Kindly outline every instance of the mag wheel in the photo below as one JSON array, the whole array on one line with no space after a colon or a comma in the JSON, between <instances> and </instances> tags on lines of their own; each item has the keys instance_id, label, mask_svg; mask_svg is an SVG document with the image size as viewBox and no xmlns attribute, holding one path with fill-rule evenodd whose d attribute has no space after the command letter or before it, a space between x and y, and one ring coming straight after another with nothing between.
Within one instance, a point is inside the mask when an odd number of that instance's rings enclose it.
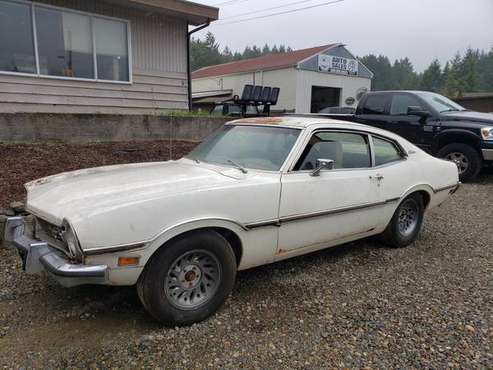
<instances>
[{"instance_id":1,"label":"mag wheel","mask_svg":"<svg viewBox=\"0 0 493 370\"><path fill-rule=\"evenodd\" d=\"M398 248L407 246L415 241L417 238L421 229L424 217L424 206L422 197L418 194L412 194L403 200L396 210L390 222L382 236L385 242L390 246Z\"/></svg>"},{"instance_id":2,"label":"mag wheel","mask_svg":"<svg viewBox=\"0 0 493 370\"><path fill-rule=\"evenodd\" d=\"M438 157L454 162L457 166L459 173L459 177L461 181L466 181L474 179L480 171L482 166L482 160L478 152L472 147L466 144L459 143L455 143L444 146L438 153Z\"/></svg>"}]
</instances>

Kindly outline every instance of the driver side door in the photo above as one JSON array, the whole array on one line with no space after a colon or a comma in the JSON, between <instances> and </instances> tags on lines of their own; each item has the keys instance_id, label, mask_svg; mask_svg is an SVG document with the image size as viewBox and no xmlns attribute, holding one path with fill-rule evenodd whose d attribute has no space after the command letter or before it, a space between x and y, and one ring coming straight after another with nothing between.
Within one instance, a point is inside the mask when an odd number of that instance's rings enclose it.
<instances>
[{"instance_id":1,"label":"driver side door","mask_svg":"<svg viewBox=\"0 0 493 370\"><path fill-rule=\"evenodd\" d=\"M281 181L282 186L280 204L280 223L278 247L278 254L280 258L322 248L330 245L365 236L381 224L379 182L377 170L373 169L369 135L357 132L330 130L321 130L313 133L293 168L282 176ZM310 175L315 168L317 159L328 159L334 161L334 168L330 170L321 170L318 176Z\"/></svg>"}]
</instances>

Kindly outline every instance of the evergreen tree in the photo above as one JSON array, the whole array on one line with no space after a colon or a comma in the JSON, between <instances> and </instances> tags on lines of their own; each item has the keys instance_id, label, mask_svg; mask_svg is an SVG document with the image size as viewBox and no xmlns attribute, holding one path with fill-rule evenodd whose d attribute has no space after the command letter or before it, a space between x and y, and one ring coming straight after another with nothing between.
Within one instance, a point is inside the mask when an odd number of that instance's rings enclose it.
<instances>
[{"instance_id":1,"label":"evergreen tree","mask_svg":"<svg viewBox=\"0 0 493 370\"><path fill-rule=\"evenodd\" d=\"M465 89L465 85L463 73L463 66L461 54L457 53L454 58L450 63L449 70L447 74L447 80L445 81L444 90L445 95L453 98L462 96Z\"/></svg>"},{"instance_id":2,"label":"evergreen tree","mask_svg":"<svg viewBox=\"0 0 493 370\"><path fill-rule=\"evenodd\" d=\"M423 73L420 78L420 83L419 88L423 90L437 92L441 92L443 83L442 77L443 79L440 63L436 58L430 65Z\"/></svg>"},{"instance_id":3,"label":"evergreen tree","mask_svg":"<svg viewBox=\"0 0 493 370\"><path fill-rule=\"evenodd\" d=\"M470 92L477 91L478 85L478 72L477 68L479 60L479 50L475 50L468 48L462 60L461 68L461 72L463 77L464 85L464 92Z\"/></svg>"}]
</instances>

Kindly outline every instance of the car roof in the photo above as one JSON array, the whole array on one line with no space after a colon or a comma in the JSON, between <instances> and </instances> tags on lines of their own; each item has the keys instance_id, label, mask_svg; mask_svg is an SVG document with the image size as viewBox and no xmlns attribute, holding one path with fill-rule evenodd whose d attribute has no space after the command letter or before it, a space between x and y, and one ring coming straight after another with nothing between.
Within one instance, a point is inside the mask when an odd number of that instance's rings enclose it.
<instances>
[{"instance_id":1,"label":"car roof","mask_svg":"<svg viewBox=\"0 0 493 370\"><path fill-rule=\"evenodd\" d=\"M359 130L378 135L383 136L402 143L405 140L401 137L389 131L374 127L358 123L330 118L320 117L294 116L265 117L253 117L234 120L225 124L228 125L249 125L270 126L291 128L304 129L310 128L317 129L329 128L353 130Z\"/></svg>"}]
</instances>

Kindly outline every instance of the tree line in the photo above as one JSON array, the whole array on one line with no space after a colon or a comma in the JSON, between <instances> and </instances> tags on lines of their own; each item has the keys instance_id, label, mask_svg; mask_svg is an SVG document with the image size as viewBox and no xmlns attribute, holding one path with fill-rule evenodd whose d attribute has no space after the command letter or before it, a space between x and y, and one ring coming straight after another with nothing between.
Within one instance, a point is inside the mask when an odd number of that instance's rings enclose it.
<instances>
[{"instance_id":1,"label":"tree line","mask_svg":"<svg viewBox=\"0 0 493 370\"><path fill-rule=\"evenodd\" d=\"M368 67L374 74L372 85L372 90L410 90L417 89L437 92L452 97L457 97L469 92L493 92L493 46L489 52L476 49L468 48L463 54L458 53L443 65L436 59L421 73L417 72L409 58L402 58L391 62L387 56L371 54L359 57L360 61ZM222 49L210 31L203 40L197 39L191 39L191 62L192 70L196 70L202 67L261 56L274 53L283 53L293 51L290 47L285 45L273 46L265 45L261 47L255 46L248 46L241 52L233 52L227 47Z\"/></svg>"}]
</instances>

